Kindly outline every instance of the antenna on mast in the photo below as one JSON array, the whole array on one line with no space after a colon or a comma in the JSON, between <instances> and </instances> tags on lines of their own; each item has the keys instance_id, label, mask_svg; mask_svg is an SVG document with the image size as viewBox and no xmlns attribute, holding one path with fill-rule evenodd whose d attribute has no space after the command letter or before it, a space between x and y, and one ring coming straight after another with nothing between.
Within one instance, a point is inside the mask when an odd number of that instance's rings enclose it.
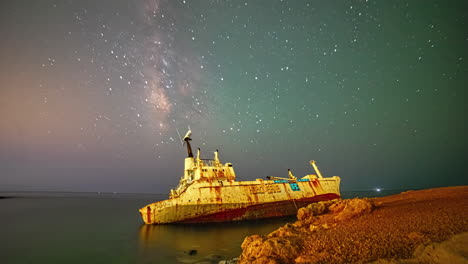
<instances>
[{"instance_id":1,"label":"antenna on mast","mask_svg":"<svg viewBox=\"0 0 468 264\"><path fill-rule=\"evenodd\" d=\"M178 127L175 127L180 141L181 145L183 146L184 143L183 142L179 132L177 128Z\"/></svg>"}]
</instances>

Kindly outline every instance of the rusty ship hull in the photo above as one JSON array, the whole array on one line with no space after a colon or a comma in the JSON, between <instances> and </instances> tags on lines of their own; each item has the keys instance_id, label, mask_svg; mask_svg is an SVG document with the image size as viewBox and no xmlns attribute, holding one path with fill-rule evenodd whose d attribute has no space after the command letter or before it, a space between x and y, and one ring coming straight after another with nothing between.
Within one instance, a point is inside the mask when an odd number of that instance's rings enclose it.
<instances>
[{"instance_id":1,"label":"rusty ship hull","mask_svg":"<svg viewBox=\"0 0 468 264\"><path fill-rule=\"evenodd\" d=\"M199 192L203 193L208 192L213 194L205 196L199 201L194 203L185 199L170 199L148 205L140 209L143 220L147 224L184 223L199 223L220 222L249 220L296 215L298 208L304 207L311 203L316 202L340 198L339 190L329 190L322 192L308 192L307 190L314 190L313 181L305 182L298 184L301 194L288 194L289 183L271 183L264 181L265 184L278 186L280 191L286 195L275 195L272 193L252 193L251 187L256 189L261 185L257 184L245 185L231 189L235 193L234 199L230 199L227 194L224 198L220 190L226 186L212 186L204 188ZM241 196L244 196L244 202L239 202ZM320 182L317 180L315 184L319 186Z\"/></svg>"},{"instance_id":2,"label":"rusty ship hull","mask_svg":"<svg viewBox=\"0 0 468 264\"><path fill-rule=\"evenodd\" d=\"M185 170L178 187L170 192L169 199L157 202L144 206L139 211L143 220L147 224L190 223L201 223L235 221L280 217L284 216L295 215L298 209L311 203L340 198L340 177L336 176L330 177L323 177L313 161L310 163L317 172L297 179L290 170L287 178L271 177L267 180L259 179L251 181L235 181L236 176L231 162L223 164L219 161L217 150L213 160L200 159L200 149L195 159L191 150L189 135L183 139L187 144L188 156L185 160Z\"/></svg>"}]
</instances>

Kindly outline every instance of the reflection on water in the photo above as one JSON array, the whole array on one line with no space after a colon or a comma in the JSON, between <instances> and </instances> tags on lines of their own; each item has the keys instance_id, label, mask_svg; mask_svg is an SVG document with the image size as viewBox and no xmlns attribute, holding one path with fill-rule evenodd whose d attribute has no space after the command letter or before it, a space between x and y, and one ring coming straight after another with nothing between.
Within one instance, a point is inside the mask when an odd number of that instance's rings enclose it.
<instances>
[{"instance_id":1,"label":"reflection on water","mask_svg":"<svg viewBox=\"0 0 468 264\"><path fill-rule=\"evenodd\" d=\"M180 263L217 263L222 259L230 259L239 256L241 252L240 246L246 236L257 234L267 234L289 222L294 221L294 217L258 221L189 225L141 225L139 232L139 238L140 250L139 255L140 261L147 263L157 262Z\"/></svg>"}]
</instances>

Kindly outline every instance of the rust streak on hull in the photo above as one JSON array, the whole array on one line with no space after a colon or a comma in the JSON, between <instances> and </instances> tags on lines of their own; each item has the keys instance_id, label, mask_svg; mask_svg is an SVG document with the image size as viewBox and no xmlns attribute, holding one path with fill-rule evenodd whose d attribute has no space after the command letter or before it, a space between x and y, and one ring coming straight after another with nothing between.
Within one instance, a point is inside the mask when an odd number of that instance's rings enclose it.
<instances>
[{"instance_id":1,"label":"rust streak on hull","mask_svg":"<svg viewBox=\"0 0 468 264\"><path fill-rule=\"evenodd\" d=\"M197 217L176 222L174 223L197 223L218 222L250 220L281 217L294 215L298 212L292 201L282 201L280 202L274 202L263 204L252 205L245 208L233 209L215 213L208 215ZM340 196L335 194L326 194L309 198L305 198L301 200L296 200L295 202L298 207L304 207L311 203L341 198Z\"/></svg>"}]
</instances>

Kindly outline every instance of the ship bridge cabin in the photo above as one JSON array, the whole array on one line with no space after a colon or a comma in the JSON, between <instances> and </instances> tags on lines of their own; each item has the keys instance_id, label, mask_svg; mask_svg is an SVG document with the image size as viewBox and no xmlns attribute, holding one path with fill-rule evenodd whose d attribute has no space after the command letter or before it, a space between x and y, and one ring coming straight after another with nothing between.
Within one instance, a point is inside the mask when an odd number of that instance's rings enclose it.
<instances>
[{"instance_id":1,"label":"ship bridge cabin","mask_svg":"<svg viewBox=\"0 0 468 264\"><path fill-rule=\"evenodd\" d=\"M197 159L191 158L185 158L185 167L184 176L190 181L222 181L224 180L231 181L235 180L235 175L234 170L231 163L227 163L223 164L219 161L217 149L214 155L214 159L200 159L200 149L198 149L197 155Z\"/></svg>"},{"instance_id":2,"label":"ship bridge cabin","mask_svg":"<svg viewBox=\"0 0 468 264\"><path fill-rule=\"evenodd\" d=\"M219 160L218 149L214 153L214 159L200 159L200 150L198 147L197 156L195 159L193 156L190 144L190 138L186 136L184 139L187 145L188 158L185 158L184 174L180 180L178 187L170 192L170 198L178 197L181 194L194 182L198 181L217 182L227 181L231 182L235 180L236 176L231 163L222 164Z\"/></svg>"}]
</instances>

